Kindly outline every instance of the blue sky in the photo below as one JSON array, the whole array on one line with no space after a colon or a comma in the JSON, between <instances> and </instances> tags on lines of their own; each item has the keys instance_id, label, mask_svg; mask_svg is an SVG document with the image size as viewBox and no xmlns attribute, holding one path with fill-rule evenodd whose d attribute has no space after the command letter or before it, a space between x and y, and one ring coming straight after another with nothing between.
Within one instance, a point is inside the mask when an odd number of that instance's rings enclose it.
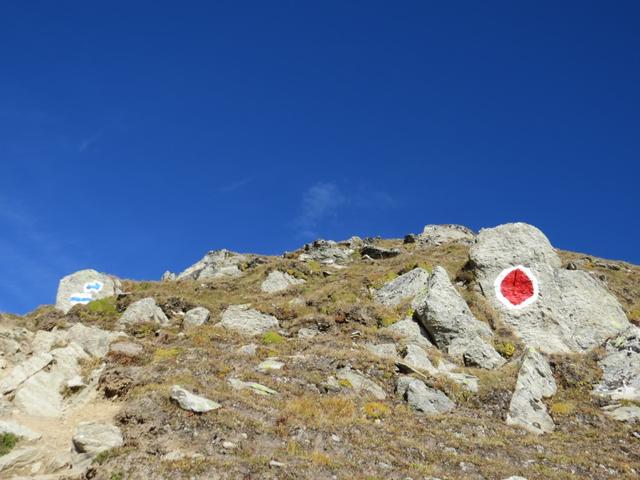
<instances>
[{"instance_id":1,"label":"blue sky","mask_svg":"<svg viewBox=\"0 0 640 480\"><path fill-rule=\"evenodd\" d=\"M475 229L511 221L527 221L540 227L557 247L640 263L638 205L640 134L640 4L636 2L556 2L300 1L110 2L3 2L0 12L0 311L24 312L54 300L59 277L87 266L128 278L157 280L165 269L182 270L210 249L222 248L272 254L294 249L316 237L340 239L353 235L395 237L420 230L426 223L460 223Z\"/></svg>"}]
</instances>

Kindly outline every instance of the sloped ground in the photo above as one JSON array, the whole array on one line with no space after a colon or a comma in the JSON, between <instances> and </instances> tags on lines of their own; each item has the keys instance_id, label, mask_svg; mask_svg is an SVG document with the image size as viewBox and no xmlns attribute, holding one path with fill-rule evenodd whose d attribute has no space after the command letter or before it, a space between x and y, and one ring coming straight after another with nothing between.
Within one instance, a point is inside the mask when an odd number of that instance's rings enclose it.
<instances>
[{"instance_id":1,"label":"sloped ground","mask_svg":"<svg viewBox=\"0 0 640 480\"><path fill-rule=\"evenodd\" d=\"M501 479L514 474L533 479L632 479L640 474L640 425L620 423L607 417L590 394L600 375L596 363L601 353L598 349L587 355L554 355L551 362L559 391L547 404L557 430L541 437L504 423L519 367L515 363L523 348L479 294L474 292L472 275L464 268L468 258L467 247L454 243L432 248L388 239L377 244L402 249L400 256L382 260L355 259L343 269L287 258L266 257L263 264L252 265L240 278L173 282L124 282L125 295L74 307L66 317L47 306L25 317L8 319L32 329L66 328L77 321L113 330L122 312L135 300L153 296L173 323L168 329L139 324L127 332L145 348L142 356L108 355L98 393L120 409L113 422L122 429L125 444L98 456L86 477L111 480L132 478L355 479L431 478L452 479ZM392 309L373 303L370 290L418 265L430 270L437 265L444 266L475 315L495 328L494 346L511 362L497 370L461 369L480 378L480 390L475 394L441 378L428 378L427 383L443 390L458 406L452 413L428 417L415 411L394 393L397 368L393 360L378 357L365 348L368 343L404 343L383 328L411 314L408 301ZM640 267L560 251L564 263L602 275L632 321L640 321ZM280 320L280 335L269 334L251 340L215 326L225 307L245 303ZM194 414L181 409L169 400L169 390L175 383L221 404L222 408L206 414ZM376 382L387 393L384 401L355 392L349 382L327 383L339 368L347 365ZM259 288L268 271L279 269L307 281L280 294L265 295ZM182 313L195 306L204 306L211 311L210 323L186 331L181 327ZM257 382L279 392L265 397L250 390L233 390L228 382L230 378ZM285 364L282 370L261 373L255 369L262 360L275 356ZM316 328L320 333L314 338L297 338L299 328ZM258 346L255 356L241 353L239 348L254 341Z\"/></svg>"}]
</instances>

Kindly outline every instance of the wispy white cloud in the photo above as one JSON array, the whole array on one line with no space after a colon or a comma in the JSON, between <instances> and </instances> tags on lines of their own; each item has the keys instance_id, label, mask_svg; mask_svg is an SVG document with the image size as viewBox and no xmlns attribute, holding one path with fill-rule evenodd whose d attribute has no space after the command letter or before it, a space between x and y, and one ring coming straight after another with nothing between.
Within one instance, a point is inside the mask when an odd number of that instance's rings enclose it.
<instances>
[{"instance_id":1,"label":"wispy white cloud","mask_svg":"<svg viewBox=\"0 0 640 480\"><path fill-rule=\"evenodd\" d=\"M64 242L59 241L56 236L41 227L37 217L19 201L0 196L0 231L4 232L0 240L0 265L3 275L0 281L0 295L3 309L10 308L21 313L36 307L39 300L44 298L52 301L55 295L55 286L62 273L67 273L75 264L65 251Z\"/></svg>"},{"instance_id":2,"label":"wispy white cloud","mask_svg":"<svg viewBox=\"0 0 640 480\"><path fill-rule=\"evenodd\" d=\"M101 138L103 133L102 131L99 131L81 140L78 144L77 148L79 153L83 153L89 149Z\"/></svg>"},{"instance_id":3,"label":"wispy white cloud","mask_svg":"<svg viewBox=\"0 0 640 480\"><path fill-rule=\"evenodd\" d=\"M237 181L222 185L217 188L217 191L221 193L229 193L240 189L248 184L253 180L250 178L244 178Z\"/></svg>"},{"instance_id":4,"label":"wispy white cloud","mask_svg":"<svg viewBox=\"0 0 640 480\"><path fill-rule=\"evenodd\" d=\"M302 195L299 213L293 224L298 231L298 236L305 238L318 238L318 231L321 226L329 222L338 220L341 214L349 210L353 213L354 210L375 209L385 209L395 207L399 204L395 198L386 192L368 187L364 185L355 186L351 185L347 188L341 186L335 182L318 182L307 189Z\"/></svg>"},{"instance_id":5,"label":"wispy white cloud","mask_svg":"<svg viewBox=\"0 0 640 480\"><path fill-rule=\"evenodd\" d=\"M338 209L346 203L347 198L335 183L329 182L321 182L313 185L304 192L302 196L300 214L296 220L295 224L299 230L299 235L305 237L315 237L317 228L320 223L326 219L337 215Z\"/></svg>"}]
</instances>

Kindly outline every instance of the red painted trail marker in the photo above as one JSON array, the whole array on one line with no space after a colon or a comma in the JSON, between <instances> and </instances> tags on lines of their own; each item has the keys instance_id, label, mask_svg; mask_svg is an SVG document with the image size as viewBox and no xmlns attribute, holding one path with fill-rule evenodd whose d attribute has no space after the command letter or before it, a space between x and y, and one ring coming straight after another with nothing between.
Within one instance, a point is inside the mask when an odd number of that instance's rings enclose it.
<instances>
[{"instance_id":1,"label":"red painted trail marker","mask_svg":"<svg viewBox=\"0 0 640 480\"><path fill-rule=\"evenodd\" d=\"M494 284L496 296L504 306L510 309L518 309L526 307L536 301L538 297L538 282L531 270L523 266L516 266L503 270L497 277Z\"/></svg>"}]
</instances>

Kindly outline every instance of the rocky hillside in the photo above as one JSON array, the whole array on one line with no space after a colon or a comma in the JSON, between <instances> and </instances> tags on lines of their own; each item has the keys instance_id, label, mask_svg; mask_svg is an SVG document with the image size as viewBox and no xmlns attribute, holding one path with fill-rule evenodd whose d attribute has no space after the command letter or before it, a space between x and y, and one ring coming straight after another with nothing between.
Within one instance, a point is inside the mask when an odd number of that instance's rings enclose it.
<instances>
[{"instance_id":1,"label":"rocky hillside","mask_svg":"<svg viewBox=\"0 0 640 480\"><path fill-rule=\"evenodd\" d=\"M487 479L638 479L640 468L640 267L554 249L541 231L527 224L507 224L475 233L458 225L428 225L421 234L394 240L352 238L341 243L320 240L279 257L213 251L178 275L167 271L160 282L127 281L89 269L61 279L55 306L44 306L23 317L2 315L0 324L0 478L75 479Z\"/></svg>"}]
</instances>

